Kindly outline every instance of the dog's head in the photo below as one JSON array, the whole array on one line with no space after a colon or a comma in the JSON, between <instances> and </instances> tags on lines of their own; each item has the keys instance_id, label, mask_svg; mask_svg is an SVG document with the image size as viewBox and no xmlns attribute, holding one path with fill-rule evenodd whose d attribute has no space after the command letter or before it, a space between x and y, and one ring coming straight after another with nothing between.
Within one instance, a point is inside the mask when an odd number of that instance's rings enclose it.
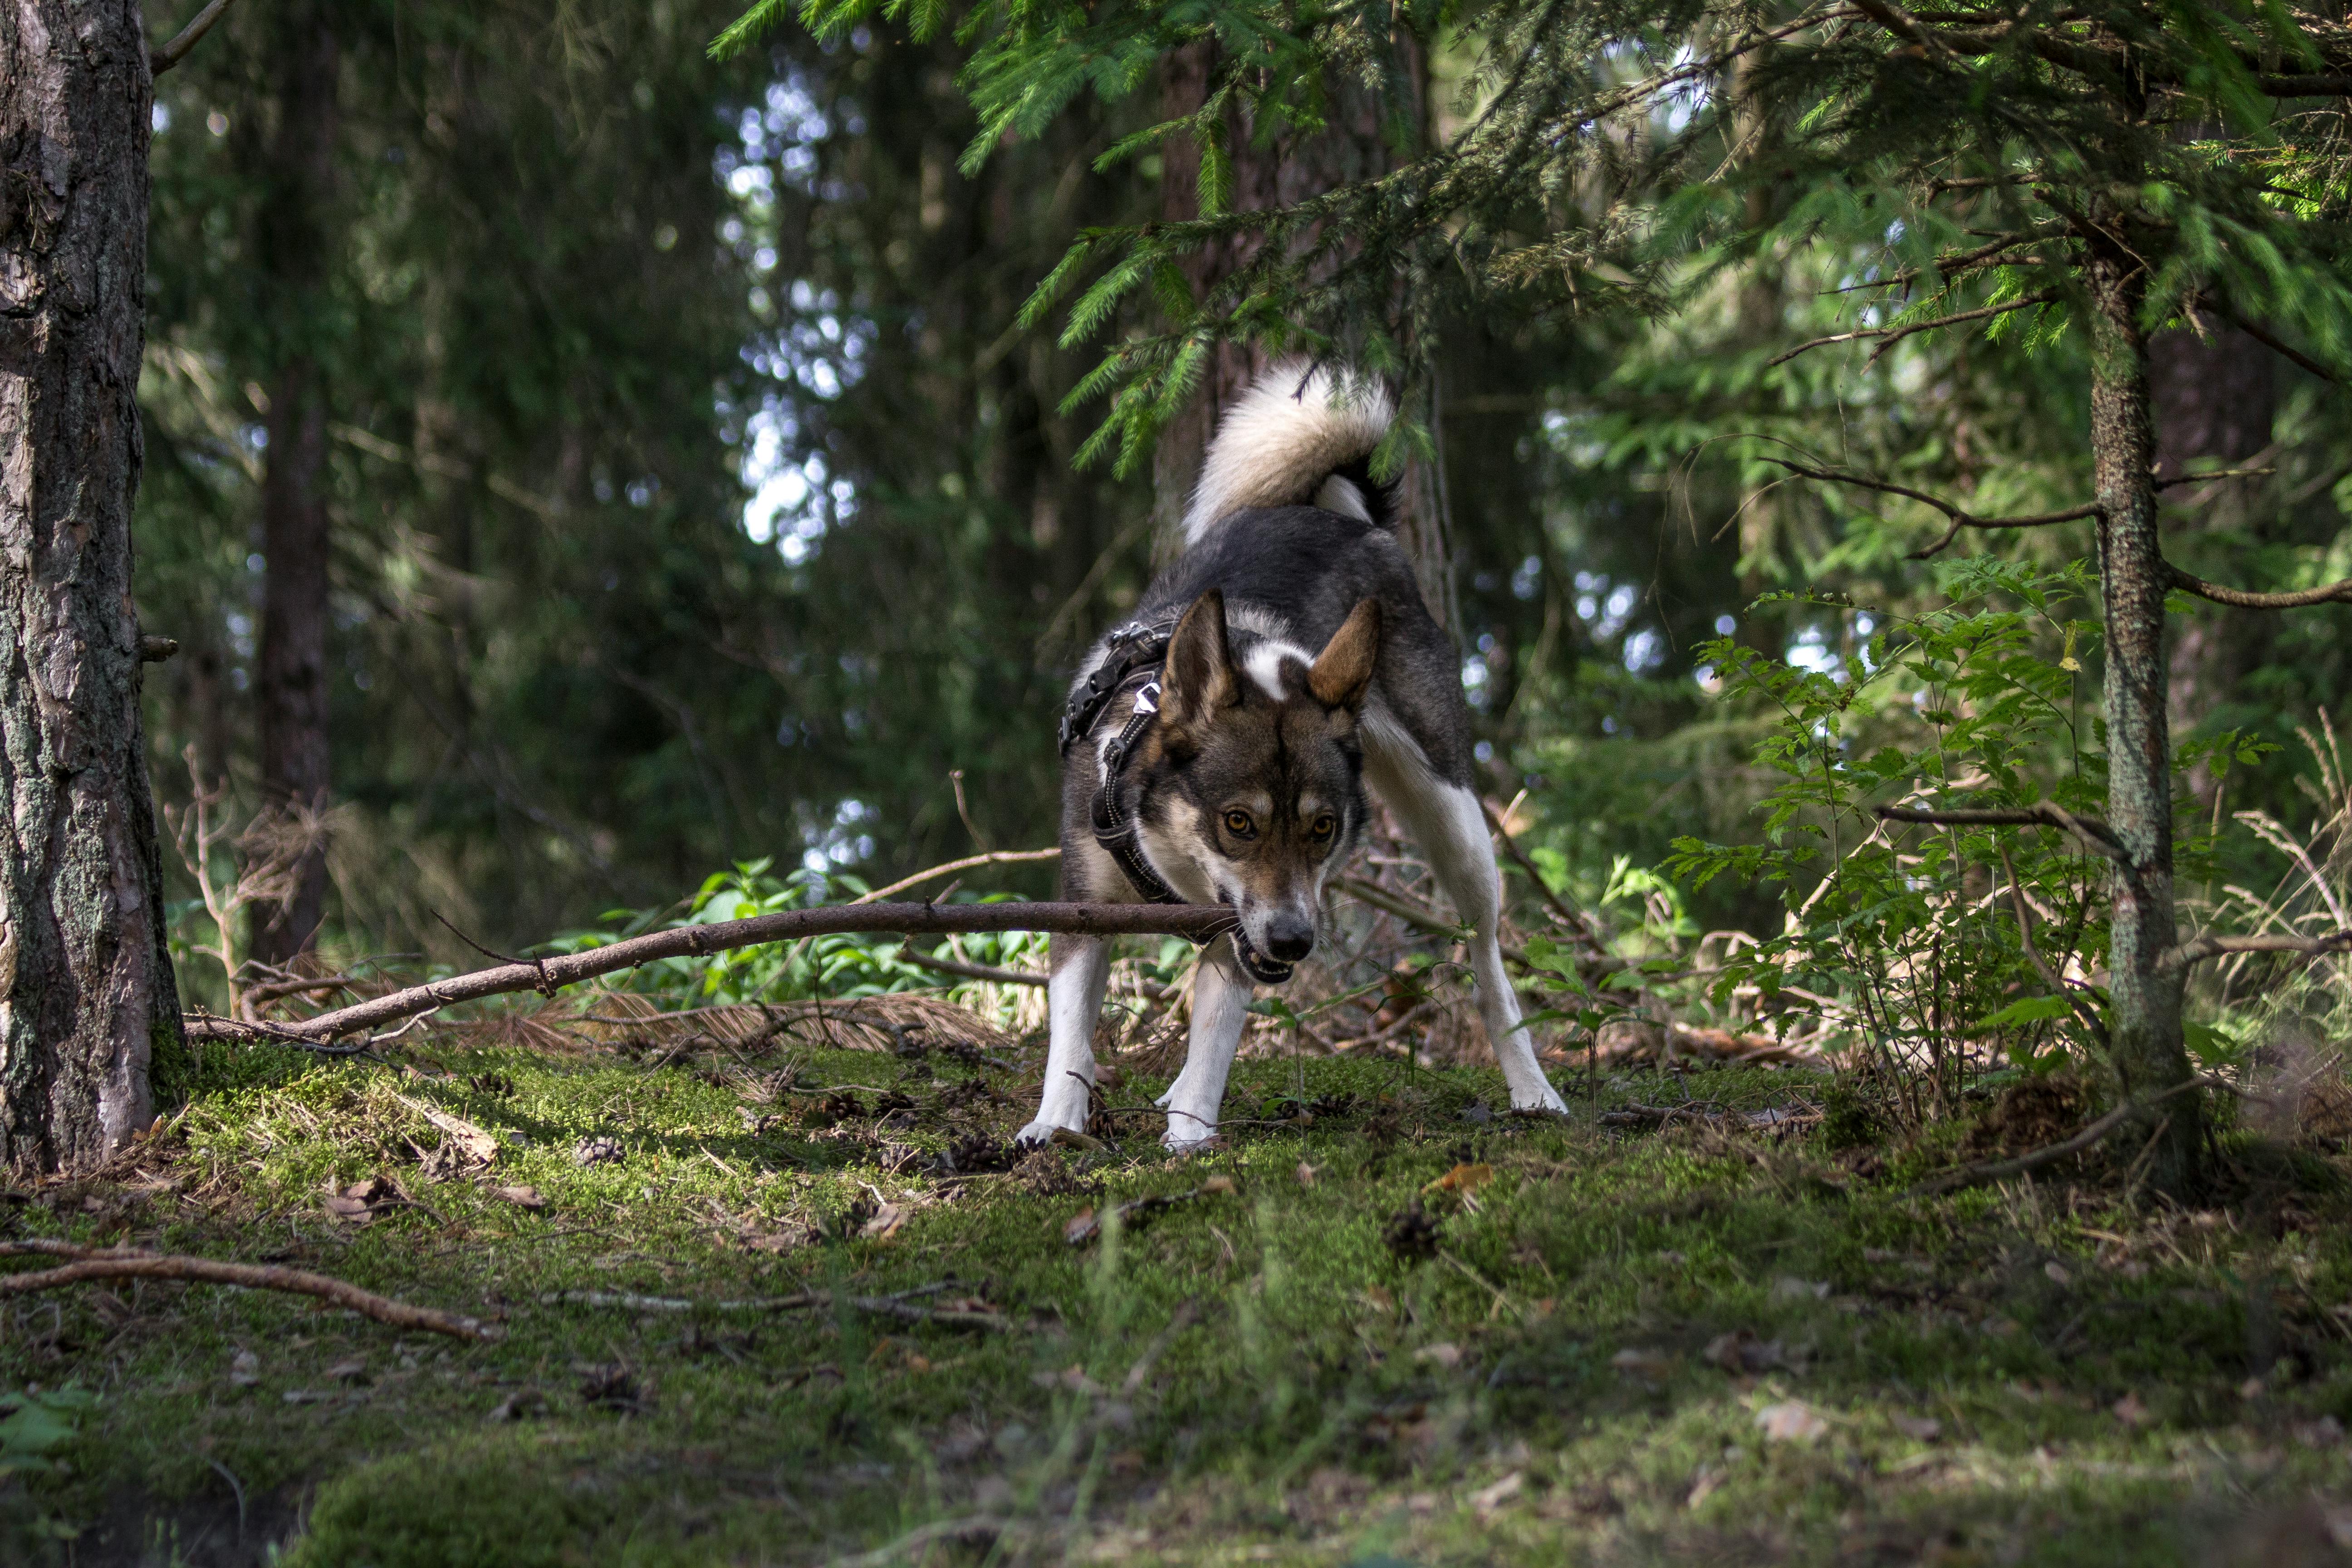
<instances>
[{"instance_id":1,"label":"dog's head","mask_svg":"<svg viewBox=\"0 0 2352 1568\"><path fill-rule=\"evenodd\" d=\"M1164 668L1157 752L1139 808L1144 846L1160 869L1179 889L1232 906L1241 919L1234 945L1244 968L1258 981L1278 984L1312 949L1322 879L1343 858L1364 819L1359 720L1374 672L1381 636L1380 604L1363 599L1312 661L1261 646L1243 667L1229 644L1222 594L1212 590L1191 605L1173 633Z\"/></svg>"}]
</instances>

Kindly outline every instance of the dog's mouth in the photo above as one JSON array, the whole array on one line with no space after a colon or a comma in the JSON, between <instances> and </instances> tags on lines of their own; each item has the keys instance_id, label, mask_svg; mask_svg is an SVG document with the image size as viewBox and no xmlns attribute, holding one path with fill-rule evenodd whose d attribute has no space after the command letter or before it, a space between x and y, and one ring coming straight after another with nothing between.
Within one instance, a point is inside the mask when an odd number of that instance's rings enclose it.
<instances>
[{"instance_id":1,"label":"dog's mouth","mask_svg":"<svg viewBox=\"0 0 2352 1568\"><path fill-rule=\"evenodd\" d=\"M1235 954L1244 971L1257 983L1268 984L1284 984L1293 976L1295 963L1275 959L1261 953L1250 942L1244 928L1237 925L1231 933Z\"/></svg>"}]
</instances>

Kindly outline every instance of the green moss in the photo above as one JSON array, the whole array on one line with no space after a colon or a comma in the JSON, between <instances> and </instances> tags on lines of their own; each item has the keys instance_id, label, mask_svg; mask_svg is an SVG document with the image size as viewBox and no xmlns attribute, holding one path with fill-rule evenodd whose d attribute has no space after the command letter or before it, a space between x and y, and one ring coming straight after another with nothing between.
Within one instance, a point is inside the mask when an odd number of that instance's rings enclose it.
<instances>
[{"instance_id":1,"label":"green moss","mask_svg":"<svg viewBox=\"0 0 2352 1568\"><path fill-rule=\"evenodd\" d=\"M1591 1121L1479 1121L1490 1078L1348 1062L1244 1061L1228 1110L1242 1117L1292 1095L1360 1097L1307 1125L1234 1127L1228 1148L1173 1162L1141 1115L1118 1150L1062 1161L1059 1173L940 1175L933 1165L953 1142L1019 1126L1034 1090L1008 1074L865 1053L803 1052L799 1081L904 1091L915 1124L805 1128L759 1099L778 1062L645 1066L601 1057L551 1058L441 1043L415 1073L265 1051L206 1052L178 1131L148 1175L26 1211L36 1229L310 1266L407 1300L505 1316L506 1338L478 1347L396 1331L290 1297L162 1285L50 1297L0 1340L0 1388L80 1379L107 1392L60 1473L22 1482L46 1517L84 1521L226 1508L226 1469L257 1507L309 1510L294 1563L651 1563L816 1559L980 1518L1048 1558L1079 1541L1131 1562L1343 1562L1384 1552L1414 1563L1655 1560L2126 1563L2203 1560L2239 1523L2343 1479L2317 1421L2352 1418L2352 1363L2327 1309L2352 1291L2352 1252L2334 1159L2305 1152L2239 1205L2196 1216L2024 1185L1908 1202L1789 1146L1696 1128L1630 1136ZM892 1321L850 1300L929 1289L917 1301L977 1296L1020 1325L1001 1334ZM432 1179L426 1103L480 1124L501 1142L493 1173ZM1145 1194L1202 1193L1081 1248L1063 1240L1076 1210ZM1710 1074L1708 1098L1743 1110L1819 1092L1814 1081L1761 1070ZM589 1303L579 1292L722 1301L812 1292L819 1310L662 1311ZM383 1173L414 1199L357 1227L326 1214L323 1193ZM1402 1259L1384 1240L1391 1217L1417 1199L1440 1224L1434 1258ZM1817 1436L1769 1442L1757 1413L1794 1399L1821 1413ZM883 1199L906 1213L887 1237L808 1238ZM1675 1094L1637 1077L1604 1086L1598 1110ZM1461 1163L1495 1172L1466 1196L1430 1184ZM586 1138L614 1139L620 1158L583 1165L574 1152ZM936 1562L980 1560L978 1537L941 1542ZM527 1209L494 1190L520 1185L547 1200ZM1117 1099L1139 1106L1160 1086L1135 1080Z\"/></svg>"}]
</instances>

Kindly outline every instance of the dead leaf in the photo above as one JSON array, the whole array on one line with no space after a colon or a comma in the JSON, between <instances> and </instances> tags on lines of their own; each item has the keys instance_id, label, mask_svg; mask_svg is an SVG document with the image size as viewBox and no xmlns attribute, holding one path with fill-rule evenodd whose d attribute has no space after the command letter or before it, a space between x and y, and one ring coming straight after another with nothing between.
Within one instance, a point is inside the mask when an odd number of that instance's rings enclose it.
<instances>
[{"instance_id":1,"label":"dead leaf","mask_svg":"<svg viewBox=\"0 0 2352 1568\"><path fill-rule=\"evenodd\" d=\"M1423 1188L1424 1192L1449 1192L1466 1194L1492 1180L1495 1172L1489 1163L1459 1163Z\"/></svg>"},{"instance_id":2,"label":"dead leaf","mask_svg":"<svg viewBox=\"0 0 2352 1568\"><path fill-rule=\"evenodd\" d=\"M549 1200L531 1185L499 1185L489 1189L492 1195L506 1202L530 1209L541 1209L548 1206Z\"/></svg>"},{"instance_id":3,"label":"dead leaf","mask_svg":"<svg viewBox=\"0 0 2352 1568\"><path fill-rule=\"evenodd\" d=\"M1622 1374L1652 1384L1662 1384L1671 1375L1675 1363L1674 1357L1655 1349L1628 1347L1619 1352L1612 1358L1612 1365Z\"/></svg>"},{"instance_id":4,"label":"dead leaf","mask_svg":"<svg viewBox=\"0 0 2352 1568\"><path fill-rule=\"evenodd\" d=\"M257 1385L260 1380L258 1355L248 1350L238 1350L233 1356L227 1380L232 1385L242 1387Z\"/></svg>"},{"instance_id":5,"label":"dead leaf","mask_svg":"<svg viewBox=\"0 0 2352 1568\"><path fill-rule=\"evenodd\" d=\"M357 1222L370 1220L383 1210L405 1204L408 1200L405 1194L390 1179L380 1174L330 1194L324 1202L327 1209L338 1217Z\"/></svg>"},{"instance_id":6,"label":"dead leaf","mask_svg":"<svg viewBox=\"0 0 2352 1568\"><path fill-rule=\"evenodd\" d=\"M901 1205L886 1202L862 1227L859 1233L862 1237L871 1239L887 1239L898 1231L907 1220L908 1211Z\"/></svg>"},{"instance_id":7,"label":"dead leaf","mask_svg":"<svg viewBox=\"0 0 2352 1568\"><path fill-rule=\"evenodd\" d=\"M1032 1381L1037 1386L1049 1389L1056 1388L1090 1396L1099 1394L1103 1390L1087 1373L1083 1366L1075 1363L1057 1373L1046 1372L1033 1374Z\"/></svg>"},{"instance_id":8,"label":"dead leaf","mask_svg":"<svg viewBox=\"0 0 2352 1568\"><path fill-rule=\"evenodd\" d=\"M1696 1510L1723 1484L1724 1474L1715 1467L1702 1466L1696 1473L1685 1504L1686 1509Z\"/></svg>"},{"instance_id":9,"label":"dead leaf","mask_svg":"<svg viewBox=\"0 0 2352 1568\"><path fill-rule=\"evenodd\" d=\"M1196 1190L1199 1195L1234 1195L1238 1189L1230 1175L1215 1174L1204 1179Z\"/></svg>"},{"instance_id":10,"label":"dead leaf","mask_svg":"<svg viewBox=\"0 0 2352 1568\"><path fill-rule=\"evenodd\" d=\"M1755 1423L1769 1442L1812 1441L1827 1434L1830 1425L1820 1414L1802 1402L1791 1400L1766 1405L1757 1411Z\"/></svg>"},{"instance_id":11,"label":"dead leaf","mask_svg":"<svg viewBox=\"0 0 2352 1568\"><path fill-rule=\"evenodd\" d=\"M1905 1436L1924 1443L1935 1442L1941 1435L1941 1424L1938 1419L1895 1413L1890 1416L1890 1424Z\"/></svg>"},{"instance_id":12,"label":"dead leaf","mask_svg":"<svg viewBox=\"0 0 2352 1568\"><path fill-rule=\"evenodd\" d=\"M1524 1490L1525 1480L1523 1472L1514 1470L1489 1486L1472 1494L1470 1500L1474 1507L1483 1512L1490 1511L1520 1494Z\"/></svg>"},{"instance_id":13,"label":"dead leaf","mask_svg":"<svg viewBox=\"0 0 2352 1568\"><path fill-rule=\"evenodd\" d=\"M2047 1277L2059 1286L2063 1287L2071 1285L2071 1273L2060 1263L2054 1259L2045 1262L2043 1271Z\"/></svg>"},{"instance_id":14,"label":"dead leaf","mask_svg":"<svg viewBox=\"0 0 2352 1568\"><path fill-rule=\"evenodd\" d=\"M396 1094L394 1098L445 1133L467 1159L478 1165L488 1165L494 1162L499 1152L499 1144L492 1135L479 1126L425 1103Z\"/></svg>"},{"instance_id":15,"label":"dead leaf","mask_svg":"<svg viewBox=\"0 0 2352 1568\"><path fill-rule=\"evenodd\" d=\"M1095 1209L1088 1207L1078 1212L1064 1226L1063 1234L1065 1241L1071 1246L1080 1246L1095 1238L1099 1233L1100 1226Z\"/></svg>"},{"instance_id":16,"label":"dead leaf","mask_svg":"<svg viewBox=\"0 0 2352 1568\"><path fill-rule=\"evenodd\" d=\"M1828 1296L1830 1289L1829 1281L1808 1281L1793 1276L1783 1275L1775 1279L1772 1289L1772 1296L1778 1300L1822 1300Z\"/></svg>"},{"instance_id":17,"label":"dead leaf","mask_svg":"<svg viewBox=\"0 0 2352 1568\"><path fill-rule=\"evenodd\" d=\"M2155 1413L2139 1398L2136 1392L2128 1392L2111 1406L2111 1412L2117 1420L2131 1427L2137 1428L2150 1425L2156 1418Z\"/></svg>"},{"instance_id":18,"label":"dead leaf","mask_svg":"<svg viewBox=\"0 0 2352 1568\"><path fill-rule=\"evenodd\" d=\"M1295 1173L1298 1185L1303 1188L1315 1186L1320 1173L1317 1168L1303 1161L1297 1164Z\"/></svg>"},{"instance_id":19,"label":"dead leaf","mask_svg":"<svg viewBox=\"0 0 2352 1568\"><path fill-rule=\"evenodd\" d=\"M1393 1311L1395 1303L1392 1294L1384 1287L1374 1285L1368 1288L1363 1293L1363 1299L1377 1310L1385 1314Z\"/></svg>"},{"instance_id":20,"label":"dead leaf","mask_svg":"<svg viewBox=\"0 0 2352 1568\"><path fill-rule=\"evenodd\" d=\"M367 1363L363 1359L354 1358L338 1363L329 1368L325 1374L330 1380L340 1381L363 1380L367 1370Z\"/></svg>"},{"instance_id":21,"label":"dead leaf","mask_svg":"<svg viewBox=\"0 0 2352 1568\"><path fill-rule=\"evenodd\" d=\"M1457 1345L1449 1342L1441 1342L1422 1347L1413 1352L1415 1361L1428 1362L1448 1370L1457 1367L1463 1359L1463 1352Z\"/></svg>"}]
</instances>

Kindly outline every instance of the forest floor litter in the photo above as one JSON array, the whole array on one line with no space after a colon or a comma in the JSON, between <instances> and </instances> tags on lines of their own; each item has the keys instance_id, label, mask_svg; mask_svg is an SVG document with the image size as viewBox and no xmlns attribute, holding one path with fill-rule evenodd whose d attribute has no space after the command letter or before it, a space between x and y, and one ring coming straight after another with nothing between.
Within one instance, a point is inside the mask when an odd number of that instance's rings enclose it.
<instances>
[{"instance_id":1,"label":"forest floor litter","mask_svg":"<svg viewBox=\"0 0 2352 1568\"><path fill-rule=\"evenodd\" d=\"M1222 1148L1172 1160L1147 1116L1104 1113L1081 1145L1024 1154L1003 1144L1033 1100L1043 1053L993 1035L929 1051L885 1030L856 1049L732 1033L550 1053L440 1026L373 1059L325 1059L271 1046L206 1046L188 1105L98 1175L0 1192L0 1242L43 1243L36 1265L168 1253L312 1275L492 1328L481 1340L373 1321L330 1301L182 1278L99 1279L0 1301L1 1559L56 1564L891 1563L2340 1563L2352 1538L2352 1172L2339 1141L2225 1131L2210 1207L2175 1209L2134 1193L2128 1137L2020 1178L1937 1196L1904 1195L1938 1173L2088 1122L2063 1086L2022 1089L1912 1139L1854 1144L1824 1074L1769 1061L1562 1068L1567 1119L1500 1112L1492 1073L1387 1058L1249 1056L1237 1067ZM1147 1104L1166 1074L1130 1061L1114 1089L1120 1107Z\"/></svg>"}]
</instances>

